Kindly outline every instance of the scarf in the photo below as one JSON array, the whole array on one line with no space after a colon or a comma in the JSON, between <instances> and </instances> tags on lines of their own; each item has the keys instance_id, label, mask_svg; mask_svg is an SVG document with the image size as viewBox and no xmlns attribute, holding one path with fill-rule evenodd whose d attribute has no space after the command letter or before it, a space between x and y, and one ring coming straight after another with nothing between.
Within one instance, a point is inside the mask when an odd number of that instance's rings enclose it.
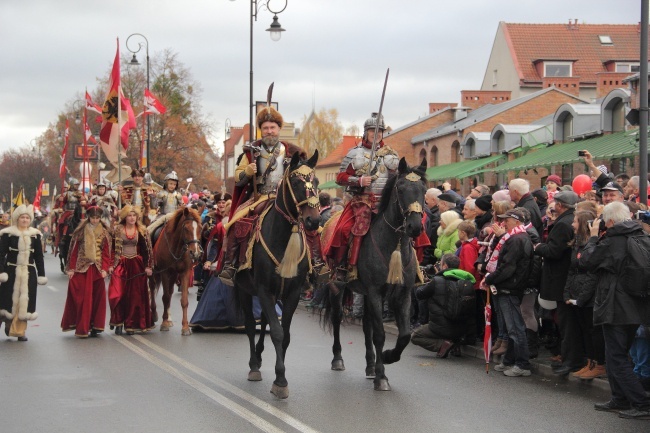
<instances>
[{"instance_id":1,"label":"scarf","mask_svg":"<svg viewBox=\"0 0 650 433\"><path fill-rule=\"evenodd\" d=\"M94 226L89 223L84 227L84 252L85 258L93 262L97 262L98 249L99 251L98 238L100 245L102 240L101 236L103 231L103 227L101 223Z\"/></svg>"},{"instance_id":2,"label":"scarf","mask_svg":"<svg viewBox=\"0 0 650 433\"><path fill-rule=\"evenodd\" d=\"M487 264L486 265L486 272L490 273L494 272L496 269L500 251L507 240L514 235L519 233L526 232L527 225L522 224L513 228L511 231L504 234L499 241L491 255Z\"/></svg>"}]
</instances>

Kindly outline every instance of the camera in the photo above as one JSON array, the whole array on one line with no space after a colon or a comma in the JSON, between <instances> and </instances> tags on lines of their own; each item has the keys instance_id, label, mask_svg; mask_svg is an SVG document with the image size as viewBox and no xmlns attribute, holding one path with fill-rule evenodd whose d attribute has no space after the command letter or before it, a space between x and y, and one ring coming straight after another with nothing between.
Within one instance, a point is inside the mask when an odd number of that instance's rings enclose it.
<instances>
[{"instance_id":1,"label":"camera","mask_svg":"<svg viewBox=\"0 0 650 433\"><path fill-rule=\"evenodd\" d=\"M579 150L578 152L578 156L582 157L586 156L586 152L583 150Z\"/></svg>"},{"instance_id":2,"label":"camera","mask_svg":"<svg viewBox=\"0 0 650 433\"><path fill-rule=\"evenodd\" d=\"M636 219L640 220L644 223L650 225L650 211L643 210L639 210L636 214Z\"/></svg>"}]
</instances>

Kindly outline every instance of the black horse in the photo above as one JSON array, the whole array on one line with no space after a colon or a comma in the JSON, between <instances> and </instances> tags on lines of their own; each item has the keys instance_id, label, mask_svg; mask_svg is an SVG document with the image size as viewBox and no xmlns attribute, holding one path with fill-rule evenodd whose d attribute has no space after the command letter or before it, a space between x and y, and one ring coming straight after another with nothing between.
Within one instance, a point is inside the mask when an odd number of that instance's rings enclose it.
<instances>
[{"instance_id":1,"label":"black horse","mask_svg":"<svg viewBox=\"0 0 650 433\"><path fill-rule=\"evenodd\" d=\"M368 233L363 239L357 265L358 279L346 284L330 281L330 295L324 313L323 324L333 330L334 342L331 369L340 371L345 369L340 341L340 326L342 319L342 301L345 293L351 290L364 295L364 313L362 321L366 348L366 377L374 379L374 390L389 391L390 387L383 366L399 361L401 354L410 341L409 322L411 291L416 281L418 270L418 261L410 239L420 236L426 187L426 159L418 167L410 168L402 157L397 174L389 179L383 191L377 214L373 217ZM383 351L385 335L382 318L383 304L386 298L394 312L399 333L395 348Z\"/></svg>"},{"instance_id":2,"label":"black horse","mask_svg":"<svg viewBox=\"0 0 650 433\"><path fill-rule=\"evenodd\" d=\"M254 232L255 242L252 248L252 260L250 268L239 271L236 276L235 283L239 303L243 309L246 332L249 339L250 355L248 381L262 381L260 371L266 323L270 325L270 335L276 351L275 376L271 391L278 398L288 398L288 385L285 375L284 359L290 340L290 328L293 315L295 311L310 268L310 259L304 231L318 230L320 218L317 190L317 180L313 174L318 158L317 150L309 160L301 160L298 153L294 154L278 187L278 192L273 204L261 214ZM263 312L261 323L262 331L257 345L255 345L256 322L253 314L252 295L258 296ZM283 303L282 323L276 314L275 306L278 299Z\"/></svg>"},{"instance_id":3,"label":"black horse","mask_svg":"<svg viewBox=\"0 0 650 433\"><path fill-rule=\"evenodd\" d=\"M64 221L60 221L59 224L62 227L56 227L59 232L59 242L58 246L60 262L60 268L63 273L65 273L65 269L67 262L70 243L72 235L80 223L82 214L81 207L77 205L72 214L67 217Z\"/></svg>"}]
</instances>

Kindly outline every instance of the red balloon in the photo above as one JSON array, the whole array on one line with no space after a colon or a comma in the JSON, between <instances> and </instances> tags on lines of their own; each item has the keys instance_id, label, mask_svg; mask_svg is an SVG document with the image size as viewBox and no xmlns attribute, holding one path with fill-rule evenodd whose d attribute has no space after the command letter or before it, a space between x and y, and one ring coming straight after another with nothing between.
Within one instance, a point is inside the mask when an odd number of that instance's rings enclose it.
<instances>
[{"instance_id":1,"label":"red balloon","mask_svg":"<svg viewBox=\"0 0 650 433\"><path fill-rule=\"evenodd\" d=\"M185 205L186 204L187 204L189 200L190 199L186 196L184 195L183 194L182 199Z\"/></svg>"},{"instance_id":2,"label":"red balloon","mask_svg":"<svg viewBox=\"0 0 650 433\"><path fill-rule=\"evenodd\" d=\"M584 174L580 174L573 179L572 183L572 187L574 192L579 195L592 190L592 180L588 175Z\"/></svg>"}]
</instances>

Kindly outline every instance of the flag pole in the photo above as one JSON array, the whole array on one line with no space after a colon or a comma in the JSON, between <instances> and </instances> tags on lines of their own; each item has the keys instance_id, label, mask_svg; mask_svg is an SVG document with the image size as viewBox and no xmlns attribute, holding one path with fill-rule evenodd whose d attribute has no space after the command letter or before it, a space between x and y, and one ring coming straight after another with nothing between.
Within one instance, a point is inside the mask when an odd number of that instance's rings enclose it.
<instances>
[{"instance_id":1,"label":"flag pole","mask_svg":"<svg viewBox=\"0 0 650 433\"><path fill-rule=\"evenodd\" d=\"M121 134L122 123L121 122L121 80L120 76L121 72L119 64L118 65L118 75L117 98L117 106L118 140L118 179L119 185L122 185L121 155L122 151ZM122 208L121 198L121 194L118 194L118 209ZM117 39L118 45L118 54L117 61L121 63L119 56L119 38Z\"/></svg>"},{"instance_id":2,"label":"flag pole","mask_svg":"<svg viewBox=\"0 0 650 433\"><path fill-rule=\"evenodd\" d=\"M13 191L14 187L13 186L13 182L11 182L10 191L10 211L9 209L10 215L10 219L11 221L11 216L13 212L13 202L14 198L13 195Z\"/></svg>"},{"instance_id":3,"label":"flag pole","mask_svg":"<svg viewBox=\"0 0 650 433\"><path fill-rule=\"evenodd\" d=\"M145 111L146 111L146 107L143 107L143 113L142 130L142 134L140 142L140 168L143 169L145 168L145 164L143 164L144 160L144 151L145 129L145 119L147 115ZM149 172L148 167L148 161L146 161L147 172Z\"/></svg>"}]
</instances>

